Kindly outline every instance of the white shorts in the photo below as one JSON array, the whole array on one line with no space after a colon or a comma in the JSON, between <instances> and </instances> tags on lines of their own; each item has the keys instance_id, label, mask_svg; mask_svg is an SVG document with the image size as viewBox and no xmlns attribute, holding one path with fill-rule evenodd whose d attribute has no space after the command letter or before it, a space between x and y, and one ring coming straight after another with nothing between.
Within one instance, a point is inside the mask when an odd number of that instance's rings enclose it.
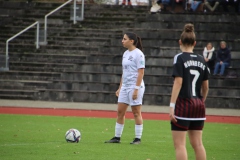
<instances>
[{"instance_id":1,"label":"white shorts","mask_svg":"<svg viewBox=\"0 0 240 160\"><path fill-rule=\"evenodd\" d=\"M134 88L121 88L118 98L118 103L123 103L127 104L131 106L135 106L142 105L143 96L145 91L145 87L144 86L140 86L142 87L138 90L138 94L137 99L133 100L132 96L134 91Z\"/></svg>"}]
</instances>

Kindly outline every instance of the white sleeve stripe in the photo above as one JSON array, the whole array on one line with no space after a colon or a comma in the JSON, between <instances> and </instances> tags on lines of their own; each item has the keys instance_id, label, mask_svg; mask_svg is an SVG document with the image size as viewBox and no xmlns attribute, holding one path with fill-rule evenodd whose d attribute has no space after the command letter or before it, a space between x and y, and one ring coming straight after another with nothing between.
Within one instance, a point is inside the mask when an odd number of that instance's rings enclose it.
<instances>
[{"instance_id":1,"label":"white sleeve stripe","mask_svg":"<svg viewBox=\"0 0 240 160\"><path fill-rule=\"evenodd\" d=\"M175 64L177 60L177 57L183 53L180 53L174 56L174 60L173 64Z\"/></svg>"}]
</instances>

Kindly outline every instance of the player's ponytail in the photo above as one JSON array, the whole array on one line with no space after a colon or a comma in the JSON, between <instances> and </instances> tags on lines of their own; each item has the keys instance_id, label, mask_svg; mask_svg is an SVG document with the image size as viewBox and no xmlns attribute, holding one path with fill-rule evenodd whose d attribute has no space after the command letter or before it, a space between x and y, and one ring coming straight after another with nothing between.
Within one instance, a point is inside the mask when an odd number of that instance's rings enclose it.
<instances>
[{"instance_id":1,"label":"player's ponytail","mask_svg":"<svg viewBox=\"0 0 240 160\"><path fill-rule=\"evenodd\" d=\"M190 24L186 24L183 29L183 31L180 38L183 45L189 46L193 46L196 40L196 37L194 31L194 25L189 23Z\"/></svg>"},{"instance_id":2,"label":"player's ponytail","mask_svg":"<svg viewBox=\"0 0 240 160\"><path fill-rule=\"evenodd\" d=\"M142 51L143 49L141 39L139 36L137 36L137 40L136 47Z\"/></svg>"},{"instance_id":3,"label":"player's ponytail","mask_svg":"<svg viewBox=\"0 0 240 160\"><path fill-rule=\"evenodd\" d=\"M129 39L134 41L133 45L135 46L142 51L143 49L142 45L141 38L134 33L126 33L126 35L127 35Z\"/></svg>"}]
</instances>

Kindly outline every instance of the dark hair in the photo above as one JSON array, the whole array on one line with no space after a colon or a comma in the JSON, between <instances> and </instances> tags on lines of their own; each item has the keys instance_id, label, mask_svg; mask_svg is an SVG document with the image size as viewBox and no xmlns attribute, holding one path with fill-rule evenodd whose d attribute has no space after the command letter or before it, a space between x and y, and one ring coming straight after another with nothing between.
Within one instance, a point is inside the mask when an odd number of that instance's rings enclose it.
<instances>
[{"instance_id":1,"label":"dark hair","mask_svg":"<svg viewBox=\"0 0 240 160\"><path fill-rule=\"evenodd\" d=\"M125 34L127 35L129 39L134 41L133 45L135 46L142 51L143 49L142 45L141 38L134 33L129 33L131 32Z\"/></svg>"},{"instance_id":2,"label":"dark hair","mask_svg":"<svg viewBox=\"0 0 240 160\"><path fill-rule=\"evenodd\" d=\"M190 46L194 45L195 41L196 41L196 37L194 31L194 25L189 23L190 24L185 24L183 31L181 35L180 39L183 45Z\"/></svg>"}]
</instances>

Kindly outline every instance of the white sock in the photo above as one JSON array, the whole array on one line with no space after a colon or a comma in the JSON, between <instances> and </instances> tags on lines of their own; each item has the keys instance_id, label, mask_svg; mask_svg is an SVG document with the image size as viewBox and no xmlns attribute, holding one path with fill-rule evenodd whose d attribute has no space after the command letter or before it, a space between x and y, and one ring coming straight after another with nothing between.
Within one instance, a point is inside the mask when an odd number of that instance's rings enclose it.
<instances>
[{"instance_id":1,"label":"white sock","mask_svg":"<svg viewBox=\"0 0 240 160\"><path fill-rule=\"evenodd\" d=\"M115 137L121 137L123 131L124 125L125 124L120 124L116 122L115 129Z\"/></svg>"},{"instance_id":2,"label":"white sock","mask_svg":"<svg viewBox=\"0 0 240 160\"><path fill-rule=\"evenodd\" d=\"M135 125L135 138L137 138L141 139L142 134L143 130L143 124L139 125Z\"/></svg>"}]
</instances>

